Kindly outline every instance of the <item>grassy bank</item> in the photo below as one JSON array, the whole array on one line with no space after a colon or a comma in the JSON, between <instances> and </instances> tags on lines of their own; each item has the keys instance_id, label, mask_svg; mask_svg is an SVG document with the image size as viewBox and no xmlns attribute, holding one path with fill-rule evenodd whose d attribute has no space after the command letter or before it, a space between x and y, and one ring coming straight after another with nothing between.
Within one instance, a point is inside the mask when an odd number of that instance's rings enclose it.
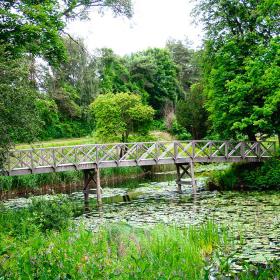
<instances>
[{"instance_id":1,"label":"grassy bank","mask_svg":"<svg viewBox=\"0 0 280 280\"><path fill-rule=\"evenodd\" d=\"M280 157L271 159L261 163L244 163L234 164L227 169L223 171L212 172L209 179L208 184L208 188L211 190L215 189L224 190L239 190L241 189L250 190L280 189Z\"/></svg>"}]
</instances>

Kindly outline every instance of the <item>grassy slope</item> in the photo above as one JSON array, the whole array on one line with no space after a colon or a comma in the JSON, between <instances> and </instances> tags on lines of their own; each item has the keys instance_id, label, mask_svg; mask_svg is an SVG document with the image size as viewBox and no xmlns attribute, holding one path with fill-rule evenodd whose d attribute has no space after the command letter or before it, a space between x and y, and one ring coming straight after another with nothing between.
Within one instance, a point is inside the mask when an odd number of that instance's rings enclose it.
<instances>
[{"instance_id":1,"label":"grassy slope","mask_svg":"<svg viewBox=\"0 0 280 280\"><path fill-rule=\"evenodd\" d=\"M40 148L48 147L65 146L81 145L86 144L93 144L98 143L98 140L93 136L85 136L87 137L77 138L56 139L55 139L47 141L36 142L31 144L20 144L16 145L16 149ZM152 131L149 137L150 138L155 140L156 141L170 141L174 140L174 137L169 134L168 132L156 131Z\"/></svg>"}]
</instances>

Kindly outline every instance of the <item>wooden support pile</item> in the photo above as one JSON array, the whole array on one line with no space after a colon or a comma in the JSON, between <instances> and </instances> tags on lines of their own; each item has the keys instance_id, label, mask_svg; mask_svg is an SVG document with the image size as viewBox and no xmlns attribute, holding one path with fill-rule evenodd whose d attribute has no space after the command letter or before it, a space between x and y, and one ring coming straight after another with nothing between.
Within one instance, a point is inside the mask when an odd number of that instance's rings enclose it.
<instances>
[{"instance_id":1,"label":"wooden support pile","mask_svg":"<svg viewBox=\"0 0 280 280\"><path fill-rule=\"evenodd\" d=\"M196 183L194 173L194 163L192 162L187 162L189 163L184 163L176 164L177 178L177 182L176 180L177 185L177 189L179 193L182 193L182 185L191 185L194 193L196 192ZM191 179L191 181L188 181L184 180L185 175Z\"/></svg>"},{"instance_id":2,"label":"wooden support pile","mask_svg":"<svg viewBox=\"0 0 280 280\"><path fill-rule=\"evenodd\" d=\"M83 188L85 203L88 203L89 199L90 188L93 184L94 189L96 193L97 198L97 202L100 206L102 203L101 187L100 180L100 169L98 168L94 168L96 169L92 169L84 170L84 190Z\"/></svg>"}]
</instances>

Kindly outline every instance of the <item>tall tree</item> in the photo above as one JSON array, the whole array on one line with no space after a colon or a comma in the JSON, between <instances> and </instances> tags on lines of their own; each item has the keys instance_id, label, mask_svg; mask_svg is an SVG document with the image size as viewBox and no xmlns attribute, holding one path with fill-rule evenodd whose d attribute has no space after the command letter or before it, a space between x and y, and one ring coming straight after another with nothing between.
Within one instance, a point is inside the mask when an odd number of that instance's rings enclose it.
<instances>
[{"instance_id":1,"label":"tall tree","mask_svg":"<svg viewBox=\"0 0 280 280\"><path fill-rule=\"evenodd\" d=\"M99 84L99 89L101 93L111 93L128 92L134 89L132 84L129 70L127 66L126 59L115 54L111 49L104 48L99 50L98 54L97 63L100 83Z\"/></svg>"},{"instance_id":2,"label":"tall tree","mask_svg":"<svg viewBox=\"0 0 280 280\"><path fill-rule=\"evenodd\" d=\"M64 0L60 1L54 0L40 0L36 1L24 0L17 0L13 1L7 0L0 1L0 42L4 43L8 51L17 56L23 53L30 53L34 55L41 56L53 64L59 64L61 60L65 60L66 53L61 35L65 33L64 29L68 20L80 17L85 18L88 12L92 8L97 8L101 11L107 8L111 8L116 15L125 15L129 17L132 15L132 11L131 0Z\"/></svg>"},{"instance_id":3,"label":"tall tree","mask_svg":"<svg viewBox=\"0 0 280 280\"><path fill-rule=\"evenodd\" d=\"M27 142L33 140L37 133L40 122L36 108L35 102L37 95L37 93L29 76L29 60L25 58L17 59L16 60L10 57L9 53L7 53L4 46L0 46L0 95L0 170L7 156L6 151L11 148L13 143L17 141L23 141Z\"/></svg>"},{"instance_id":4,"label":"tall tree","mask_svg":"<svg viewBox=\"0 0 280 280\"><path fill-rule=\"evenodd\" d=\"M260 78L265 77L268 70L261 67L253 76L251 66L256 65L263 59L268 60L274 71L278 73L279 44L272 43L279 38L280 30L280 0L260 0L200 0L197 6L196 13L204 24L206 32L206 41L204 61L205 92L208 96L207 107L209 111L211 124L214 132L224 138L234 138L247 136L250 140L256 140L256 133L266 133L270 135L278 132L273 124L266 127L259 125L262 123L258 108L265 108L269 97L274 95L277 90L269 84L272 80L266 79L262 81L267 85L257 85L256 77ZM279 100L274 99L274 105L270 109L269 115L274 116L271 120L279 114ZM277 51L270 58L264 57L269 53L273 54L270 50L271 46Z\"/></svg>"},{"instance_id":5,"label":"tall tree","mask_svg":"<svg viewBox=\"0 0 280 280\"><path fill-rule=\"evenodd\" d=\"M62 61L59 67L46 68L44 71L42 87L57 104L60 112L67 117L73 118L80 117L83 110L91 103L98 93L98 82L96 64L95 58L88 53L82 40L78 39L74 41L66 37L65 36L64 41L68 56L67 62Z\"/></svg>"},{"instance_id":6,"label":"tall tree","mask_svg":"<svg viewBox=\"0 0 280 280\"><path fill-rule=\"evenodd\" d=\"M192 84L198 81L200 77L200 71L195 51L190 47L190 43L186 39L185 42L179 40L170 40L166 42L166 47L170 52L174 61L179 69L178 74L178 78L181 83L184 90L189 91Z\"/></svg>"},{"instance_id":7,"label":"tall tree","mask_svg":"<svg viewBox=\"0 0 280 280\"><path fill-rule=\"evenodd\" d=\"M176 116L178 123L188 131L192 134L193 139L201 139L207 135L208 129L208 124L207 119L208 115L205 108L205 96L203 93L203 85L199 83L191 84L191 89L186 94L185 100L181 100L177 103L176 110Z\"/></svg>"},{"instance_id":8,"label":"tall tree","mask_svg":"<svg viewBox=\"0 0 280 280\"><path fill-rule=\"evenodd\" d=\"M178 98L178 96L182 94L182 88L177 78L178 76L178 68L173 60L169 51L165 49L154 48L141 52L137 53L131 56L129 63L129 66L133 83L137 84L141 88L148 94L147 98L148 102L157 112L158 116L162 115L166 103L171 103L175 104Z\"/></svg>"},{"instance_id":9,"label":"tall tree","mask_svg":"<svg viewBox=\"0 0 280 280\"><path fill-rule=\"evenodd\" d=\"M259 45L254 55L247 58L244 64L244 73L236 76L233 80L229 81L227 85L228 91L231 96L235 95L242 96L254 104L253 106L247 114L241 113L246 110L247 104L245 104L245 108L243 110L244 103L240 103L237 105L233 103L230 108L238 116L233 125L233 129L241 133L245 131L248 126L253 126L255 133L260 132L262 137L267 137L273 134L277 134L280 142L280 57L280 37L276 37L270 41L269 46Z\"/></svg>"}]
</instances>

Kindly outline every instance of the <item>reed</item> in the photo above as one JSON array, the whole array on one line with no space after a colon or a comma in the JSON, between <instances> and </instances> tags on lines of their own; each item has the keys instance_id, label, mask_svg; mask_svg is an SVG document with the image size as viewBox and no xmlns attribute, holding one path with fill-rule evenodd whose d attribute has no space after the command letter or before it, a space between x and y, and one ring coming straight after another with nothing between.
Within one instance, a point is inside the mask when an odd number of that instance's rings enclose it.
<instances>
[{"instance_id":1,"label":"reed","mask_svg":"<svg viewBox=\"0 0 280 280\"><path fill-rule=\"evenodd\" d=\"M65 172L50 173L40 174L35 174L20 176L14 176L10 177L6 176L0 176L0 191L7 191L15 189L38 189L44 186L55 186L63 184L81 184L82 186L83 175L82 171L69 171ZM144 172L141 167L122 167L120 168L109 168L101 170L101 176L106 177L107 179L115 177L122 177L139 174Z\"/></svg>"}]
</instances>

